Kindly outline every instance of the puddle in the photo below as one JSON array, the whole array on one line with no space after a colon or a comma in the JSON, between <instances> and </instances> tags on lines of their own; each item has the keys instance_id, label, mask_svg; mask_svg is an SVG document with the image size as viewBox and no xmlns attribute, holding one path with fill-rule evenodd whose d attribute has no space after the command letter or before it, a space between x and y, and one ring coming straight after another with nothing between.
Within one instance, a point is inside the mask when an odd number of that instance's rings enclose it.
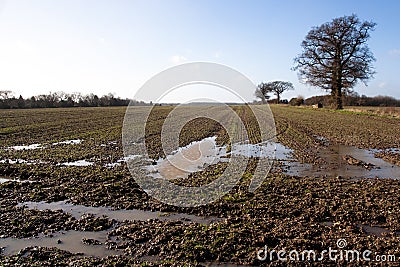
<instances>
[{"instance_id":1,"label":"puddle","mask_svg":"<svg viewBox=\"0 0 400 267\"><path fill-rule=\"evenodd\" d=\"M231 151L227 152L227 146L218 146L216 143L216 136L203 139L200 141L193 142L186 146L182 147L168 155L165 159L161 158L153 163L155 164L146 167L152 177L157 178L171 179L182 178L187 178L190 173L201 171L205 169L205 167L222 162L229 162L229 155L242 156L249 158L255 157L264 158L271 158L275 156L279 156L276 158L287 158L287 153L291 153L292 151L279 144L272 143L262 144L236 144L232 145Z\"/></svg>"},{"instance_id":2,"label":"puddle","mask_svg":"<svg viewBox=\"0 0 400 267\"><path fill-rule=\"evenodd\" d=\"M322 136L316 135L314 135L314 138L325 146L328 146L330 143L329 139L326 138Z\"/></svg>"},{"instance_id":3,"label":"puddle","mask_svg":"<svg viewBox=\"0 0 400 267\"><path fill-rule=\"evenodd\" d=\"M0 184L8 182L12 182L25 183L32 183L35 181L24 180L14 179L12 178L0 177Z\"/></svg>"},{"instance_id":4,"label":"puddle","mask_svg":"<svg viewBox=\"0 0 400 267\"><path fill-rule=\"evenodd\" d=\"M208 165L214 164L224 161L229 161L229 155L241 155L249 158L254 157L267 158L272 157L284 163L284 172L289 175L293 176L308 177L332 177L361 178L385 178L400 179L400 166L394 165L379 158L374 157L374 150L360 149L356 147L350 146L329 144L328 140L322 137L318 137L321 142L325 144L320 148L316 155L326 162L316 165L298 162L293 156L293 150L279 143L257 144L233 144L231 152L227 152L226 146L216 146L216 137L210 137L181 148L165 159L159 159L152 165L146 167L152 177L157 178L173 179L178 178L186 178L190 173L203 170ZM358 164L351 165L343 158L350 159Z\"/></svg>"},{"instance_id":5,"label":"puddle","mask_svg":"<svg viewBox=\"0 0 400 267\"><path fill-rule=\"evenodd\" d=\"M47 162L45 162L38 160L33 160L15 159L2 159L1 161L0 159L0 163L11 164L25 164L29 165L40 164L47 164Z\"/></svg>"},{"instance_id":6,"label":"puddle","mask_svg":"<svg viewBox=\"0 0 400 267\"><path fill-rule=\"evenodd\" d=\"M250 158L254 157L265 158L274 158L277 160L288 160L293 152L294 151L279 143L272 143L270 142L264 145L260 144L234 144L232 148L231 154L235 155L239 155Z\"/></svg>"},{"instance_id":7,"label":"puddle","mask_svg":"<svg viewBox=\"0 0 400 267\"><path fill-rule=\"evenodd\" d=\"M65 144L70 145L79 144L83 142L83 140L81 139L71 139L73 140L69 140L58 142L52 143L52 145L56 145Z\"/></svg>"},{"instance_id":8,"label":"puddle","mask_svg":"<svg viewBox=\"0 0 400 267\"><path fill-rule=\"evenodd\" d=\"M45 247L49 248L54 247L73 253L82 253L86 256L103 257L114 255L122 255L123 253L117 250L110 250L105 247L105 242L109 241L107 238L107 231L93 232L72 231L59 232L55 233L51 236L45 236L41 237L17 239L18 238L0 238L0 247L4 247L3 252L6 255L15 255L21 250L27 247L34 246ZM94 239L100 241L102 245L87 245L82 242L82 238Z\"/></svg>"},{"instance_id":9,"label":"puddle","mask_svg":"<svg viewBox=\"0 0 400 267\"><path fill-rule=\"evenodd\" d=\"M291 159L294 151L291 149L279 143L275 143L275 159L278 160L286 160Z\"/></svg>"},{"instance_id":10,"label":"puddle","mask_svg":"<svg viewBox=\"0 0 400 267\"><path fill-rule=\"evenodd\" d=\"M186 146L182 147L168 155L165 159L161 158L155 162L155 164L146 167L152 177L157 178L171 179L182 178L187 178L190 173L200 171L207 165L215 164L222 161L222 157L226 157L226 147L218 147L216 144L216 137L209 137L199 141L193 142Z\"/></svg>"},{"instance_id":11,"label":"puddle","mask_svg":"<svg viewBox=\"0 0 400 267\"><path fill-rule=\"evenodd\" d=\"M118 166L122 164L124 162L126 162L130 160L134 160L143 156L139 155L129 155L127 156L122 158L113 163L109 163L104 165L105 167L112 168L116 166Z\"/></svg>"},{"instance_id":12,"label":"puddle","mask_svg":"<svg viewBox=\"0 0 400 267\"><path fill-rule=\"evenodd\" d=\"M90 166L94 164L95 163L84 160L77 160L79 161L71 162L67 162L58 164L56 165L71 166Z\"/></svg>"},{"instance_id":13,"label":"puddle","mask_svg":"<svg viewBox=\"0 0 400 267\"><path fill-rule=\"evenodd\" d=\"M4 247L3 253L6 255L13 255L19 252L20 250L30 246L50 247L54 247L74 253L81 253L86 256L103 257L111 255L121 255L124 253L120 250L109 250L106 246L106 242L113 241L107 236L110 230L95 232L74 231L69 231L57 232L49 236L43 236L32 238L16 239L18 238L0 238L0 248ZM65 201L51 203L41 202L27 202L18 204L19 207L24 206L30 209L48 210L62 210L77 219L80 219L82 215L90 213L96 216L100 217L104 215L112 219L119 221L131 220L132 221L136 220L145 221L151 219L157 219L163 221L176 220L180 220L185 223L190 222L196 222L202 224L209 224L223 220L215 217L201 217L193 215L176 213L167 213L138 210L113 210L107 207L91 207L66 203ZM96 245L89 245L82 242L83 238L97 240L102 244Z\"/></svg>"},{"instance_id":14,"label":"puddle","mask_svg":"<svg viewBox=\"0 0 400 267\"><path fill-rule=\"evenodd\" d=\"M24 164L31 163L23 159L14 159L16 160L10 159L2 159L1 161L0 159L0 163L15 164Z\"/></svg>"},{"instance_id":15,"label":"puddle","mask_svg":"<svg viewBox=\"0 0 400 267\"><path fill-rule=\"evenodd\" d=\"M388 149L383 150L390 153L395 153L400 154L400 148L390 148Z\"/></svg>"},{"instance_id":16,"label":"puddle","mask_svg":"<svg viewBox=\"0 0 400 267\"><path fill-rule=\"evenodd\" d=\"M369 235L382 236L383 233L387 233L390 232L390 231L382 227L377 226L361 225L357 225L365 234Z\"/></svg>"},{"instance_id":17,"label":"puddle","mask_svg":"<svg viewBox=\"0 0 400 267\"><path fill-rule=\"evenodd\" d=\"M140 259L142 261L154 263L156 264L161 262L162 260L162 259L160 256L156 255L144 255L146 256L141 256Z\"/></svg>"},{"instance_id":18,"label":"puddle","mask_svg":"<svg viewBox=\"0 0 400 267\"><path fill-rule=\"evenodd\" d=\"M235 155L239 155L244 156L250 158L254 157L267 158L272 156L276 149L272 144L267 144L267 146L264 146L256 144L234 144L230 153L230 154Z\"/></svg>"},{"instance_id":19,"label":"puddle","mask_svg":"<svg viewBox=\"0 0 400 267\"><path fill-rule=\"evenodd\" d=\"M42 144L36 143L34 144L28 145L24 145L12 146L5 149L10 150L17 150L15 151L23 150L27 150L42 149L46 148L46 146L42 146ZM72 140L67 140L59 142L52 143L51 145L58 145L65 144L70 145L79 144L84 141L81 139L70 139Z\"/></svg>"},{"instance_id":20,"label":"puddle","mask_svg":"<svg viewBox=\"0 0 400 267\"><path fill-rule=\"evenodd\" d=\"M26 202L18 204L18 207L25 206L29 209L48 210L61 210L72 215L74 218L79 219L84 214L92 214L98 217L106 216L110 219L113 219L117 221L122 221L126 220L133 221L146 221L152 219L157 219L162 221L179 220L190 222L194 222L208 225L214 222L221 221L222 219L215 217L202 217L188 214L178 213L168 213L147 211L135 209L131 210L114 210L108 207L93 207L81 205L76 205L62 201L49 203L43 202Z\"/></svg>"},{"instance_id":21,"label":"puddle","mask_svg":"<svg viewBox=\"0 0 400 267\"><path fill-rule=\"evenodd\" d=\"M370 150L360 149L352 146L338 145L330 145L320 149L317 154L320 158L327 162L326 164L320 164L319 166L311 164L302 163L295 161L289 162L285 162L287 169L285 169L285 174L296 176L321 177L336 177L338 176L350 178L385 178L400 179L400 167L387 162L382 159L374 157L374 151ZM357 160L363 161L367 164L372 164L374 165L371 169L367 169L364 165L350 165L342 158L345 156L350 156Z\"/></svg>"},{"instance_id":22,"label":"puddle","mask_svg":"<svg viewBox=\"0 0 400 267\"><path fill-rule=\"evenodd\" d=\"M42 144L32 144L30 145L13 146L7 148L10 150L28 150L37 149L44 148L40 145Z\"/></svg>"},{"instance_id":23,"label":"puddle","mask_svg":"<svg viewBox=\"0 0 400 267\"><path fill-rule=\"evenodd\" d=\"M111 146L116 147L118 145L118 141L108 141L110 142L100 144L100 147L104 147Z\"/></svg>"},{"instance_id":24,"label":"puddle","mask_svg":"<svg viewBox=\"0 0 400 267\"><path fill-rule=\"evenodd\" d=\"M369 235L379 236L382 237L384 233L389 233L390 231L380 226L374 226L362 224L357 224L357 226L364 234ZM325 221L327 222L323 222L322 224L330 227L335 225L337 223L333 223L332 221ZM394 233L397 235L400 235L400 232L398 231Z\"/></svg>"}]
</instances>

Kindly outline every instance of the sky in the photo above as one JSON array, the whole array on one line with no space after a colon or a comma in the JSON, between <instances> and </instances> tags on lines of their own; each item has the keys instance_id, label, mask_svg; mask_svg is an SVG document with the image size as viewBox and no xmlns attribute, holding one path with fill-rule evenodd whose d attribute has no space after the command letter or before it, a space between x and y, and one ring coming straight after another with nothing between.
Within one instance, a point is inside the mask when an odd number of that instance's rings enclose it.
<instances>
[{"instance_id":1,"label":"sky","mask_svg":"<svg viewBox=\"0 0 400 267\"><path fill-rule=\"evenodd\" d=\"M361 95L389 95L400 99L400 15L400 1L294 1L182 0L103 1L99 0L23 0L0 1L0 90L12 90L16 96L21 95L25 97L59 91L101 95L112 93L120 97L133 97L138 89L149 79L165 69L187 62L212 62L226 65L244 74L254 83L281 80L292 82L296 90L284 93L282 97L288 99L299 95L306 97L326 93L320 89L300 83L296 72L291 70L294 58L301 52L301 42L312 27L330 21L334 18L355 13L363 20L371 20L377 23L376 31L372 32L368 44L376 59L374 65L377 73L367 86L360 84L354 88ZM190 88L171 95L167 101L176 102L184 101L191 96L200 98L202 94L209 95L214 91L201 88L197 90ZM232 100L227 96L226 101Z\"/></svg>"}]
</instances>

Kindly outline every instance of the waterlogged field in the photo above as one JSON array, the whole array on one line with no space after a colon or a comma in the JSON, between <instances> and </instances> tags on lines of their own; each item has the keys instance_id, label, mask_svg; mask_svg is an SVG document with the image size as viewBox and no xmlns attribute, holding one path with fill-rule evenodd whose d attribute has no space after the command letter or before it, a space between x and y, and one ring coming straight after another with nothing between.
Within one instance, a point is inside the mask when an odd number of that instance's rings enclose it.
<instances>
[{"instance_id":1,"label":"waterlogged field","mask_svg":"<svg viewBox=\"0 0 400 267\"><path fill-rule=\"evenodd\" d=\"M163 160L166 156L160 145L159 132L172 107L155 107L146 126L146 147L149 152L149 168L155 168L154 173L173 173L170 181L177 185L196 186L211 183L226 169L231 155L246 152L251 156L241 180L229 193L213 203L196 207L175 207L160 202L151 197L138 186L128 169L126 162L137 159L141 155L124 155L121 137L125 108L90 108L11 110L1 110L0 131L0 265L9 266L19 265L32 266L54 265L63 266L104 265L177 266L294 265L374 265L379 261L386 260L385 264L398 265L400 260L400 182L400 119L373 114L278 106L271 107L275 119L277 139L274 165L261 186L254 193L248 190L255 167L263 154L256 146L260 139L254 118L245 106L235 106L234 109L244 122L249 133L249 143L243 147L231 143L226 131L215 121L199 118L185 125L179 137L179 145L188 156L198 157L195 147L207 144L219 147L218 162L200 161L204 165L185 173L174 172ZM346 250L360 251L359 261L344 257ZM330 248L337 250L336 261L322 252ZM304 250L317 252L315 258L301 258ZM279 261L277 253L280 249L286 253L279 255L290 261ZM363 253L367 250L372 252L363 258Z\"/></svg>"}]
</instances>

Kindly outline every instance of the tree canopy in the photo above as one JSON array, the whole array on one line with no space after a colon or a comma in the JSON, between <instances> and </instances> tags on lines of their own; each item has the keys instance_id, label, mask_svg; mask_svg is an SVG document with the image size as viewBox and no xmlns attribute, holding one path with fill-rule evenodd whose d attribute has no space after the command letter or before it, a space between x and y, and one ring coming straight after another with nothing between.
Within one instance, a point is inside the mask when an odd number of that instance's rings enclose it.
<instances>
[{"instance_id":1,"label":"tree canopy","mask_svg":"<svg viewBox=\"0 0 400 267\"><path fill-rule=\"evenodd\" d=\"M255 93L256 97L260 98L264 104L268 98L269 100L269 94L271 93L277 96L277 103L280 103L280 97L282 93L288 90L294 90L294 87L292 83L283 81L275 81L266 83L263 82L258 85Z\"/></svg>"},{"instance_id":2,"label":"tree canopy","mask_svg":"<svg viewBox=\"0 0 400 267\"><path fill-rule=\"evenodd\" d=\"M263 104L267 103L267 100L271 97L268 95L271 91L270 92L270 87L267 85L268 84L263 82L258 85L256 90L255 92L255 96L258 98L260 98Z\"/></svg>"},{"instance_id":3,"label":"tree canopy","mask_svg":"<svg viewBox=\"0 0 400 267\"><path fill-rule=\"evenodd\" d=\"M329 22L321 25L310 30L302 44L302 53L295 58L295 65L294 69L298 71L301 80L313 86L316 86L326 90L330 90L335 99L337 109L342 109L342 99L343 91L348 91L352 89L359 80L366 84L369 79L373 77L374 71L372 64L375 59L366 42L370 37L370 31L373 31L376 25L374 22L362 21L354 14L353 15L336 18Z\"/></svg>"}]
</instances>

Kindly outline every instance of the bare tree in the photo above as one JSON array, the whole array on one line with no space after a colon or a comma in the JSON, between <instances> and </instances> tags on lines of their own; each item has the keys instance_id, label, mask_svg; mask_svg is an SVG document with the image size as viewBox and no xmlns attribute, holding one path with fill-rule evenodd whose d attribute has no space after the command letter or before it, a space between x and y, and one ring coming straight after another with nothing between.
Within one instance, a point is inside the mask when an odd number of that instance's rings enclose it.
<instances>
[{"instance_id":1,"label":"bare tree","mask_svg":"<svg viewBox=\"0 0 400 267\"><path fill-rule=\"evenodd\" d=\"M361 81L365 84L375 74L371 63L375 60L366 43L370 36L369 32L374 30L376 24L372 22L366 21L361 22L355 14L333 19L332 21L313 28L307 35L301 45L303 50L301 54L295 59L295 65L294 70L298 70L301 80L313 86L316 86L331 91L331 95L335 98L336 105L336 109L343 109L342 100L343 91L349 91L356 85L357 81Z\"/></svg>"},{"instance_id":2,"label":"bare tree","mask_svg":"<svg viewBox=\"0 0 400 267\"><path fill-rule=\"evenodd\" d=\"M269 87L267 83L263 83L262 81L257 87L256 92L255 90L255 95L256 97L261 99L262 103L265 104L267 103L267 100L271 97L268 95L271 91L271 88Z\"/></svg>"},{"instance_id":3,"label":"bare tree","mask_svg":"<svg viewBox=\"0 0 400 267\"><path fill-rule=\"evenodd\" d=\"M293 84L289 82L279 81L272 81L274 82L263 83L259 84L255 93L256 97L261 98L264 104L268 98L271 97L267 94L272 93L277 96L277 103L280 103L280 97L282 93L288 90L294 90Z\"/></svg>"},{"instance_id":4,"label":"bare tree","mask_svg":"<svg viewBox=\"0 0 400 267\"><path fill-rule=\"evenodd\" d=\"M277 102L279 105L280 101L280 97L283 92L290 90L294 90L294 87L292 83L283 81L275 81L268 83L268 84L271 89L271 92L275 95L277 96Z\"/></svg>"},{"instance_id":5,"label":"bare tree","mask_svg":"<svg viewBox=\"0 0 400 267\"><path fill-rule=\"evenodd\" d=\"M12 98L13 96L13 92L9 90L0 90L0 99L5 100L9 98Z\"/></svg>"}]
</instances>

